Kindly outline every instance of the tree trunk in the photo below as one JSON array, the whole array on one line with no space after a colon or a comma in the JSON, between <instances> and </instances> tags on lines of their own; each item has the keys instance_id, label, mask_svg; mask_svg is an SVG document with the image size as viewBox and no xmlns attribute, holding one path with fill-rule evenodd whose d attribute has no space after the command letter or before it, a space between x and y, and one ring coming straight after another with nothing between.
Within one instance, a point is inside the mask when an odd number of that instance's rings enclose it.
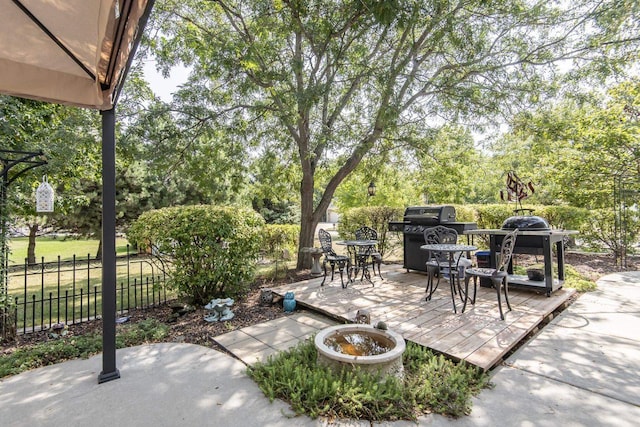
<instances>
[{"instance_id":1,"label":"tree trunk","mask_svg":"<svg viewBox=\"0 0 640 427\"><path fill-rule=\"evenodd\" d=\"M97 260L101 260L102 258L102 239L100 239L99 242L98 250L97 251L96 258Z\"/></svg>"},{"instance_id":2,"label":"tree trunk","mask_svg":"<svg viewBox=\"0 0 640 427\"><path fill-rule=\"evenodd\" d=\"M311 268L311 256L309 252L302 252L301 249L308 247L313 247L314 245L315 230L318 224L318 221L314 221L312 216L306 220L302 219L301 222L299 241L298 255L296 269L299 270L307 269Z\"/></svg>"},{"instance_id":3,"label":"tree trunk","mask_svg":"<svg viewBox=\"0 0 640 427\"><path fill-rule=\"evenodd\" d=\"M28 245L27 254L27 264L32 265L36 263L35 253L36 239L37 231L39 230L39 226L36 224L28 225L29 229Z\"/></svg>"},{"instance_id":4,"label":"tree trunk","mask_svg":"<svg viewBox=\"0 0 640 427\"><path fill-rule=\"evenodd\" d=\"M303 171L303 179L301 187L301 224L299 237L298 258L296 270L308 269L311 268L311 255L307 252L301 252L302 248L310 247L314 246L315 231L321 219L324 212L328 209L335 190L333 186L328 186L325 190L323 195L317 207L313 206L314 199L313 184L313 177L306 176Z\"/></svg>"},{"instance_id":5,"label":"tree trunk","mask_svg":"<svg viewBox=\"0 0 640 427\"><path fill-rule=\"evenodd\" d=\"M377 138L379 138L380 131L376 131L363 142L360 145L360 149L356 150L345 162L339 170L329 181L317 206L314 210L314 167L313 162L307 161L302 161L302 172L303 176L300 189L301 201L301 225L299 238L298 257L296 270L300 270L310 268L311 264L311 255L307 252L301 252L301 249L307 247L313 247L315 230L323 215L328 208L335 192L339 184L355 169L362 159L363 154L369 150ZM303 156L301 158L305 159L307 157Z\"/></svg>"},{"instance_id":6,"label":"tree trunk","mask_svg":"<svg viewBox=\"0 0 640 427\"><path fill-rule=\"evenodd\" d=\"M301 251L301 249L314 246L314 237L315 231L318 221L314 221L313 196L313 177L303 171L303 177L300 190L301 200L301 218L297 264L296 265L296 270L301 270L311 268L311 257L310 253Z\"/></svg>"}]
</instances>

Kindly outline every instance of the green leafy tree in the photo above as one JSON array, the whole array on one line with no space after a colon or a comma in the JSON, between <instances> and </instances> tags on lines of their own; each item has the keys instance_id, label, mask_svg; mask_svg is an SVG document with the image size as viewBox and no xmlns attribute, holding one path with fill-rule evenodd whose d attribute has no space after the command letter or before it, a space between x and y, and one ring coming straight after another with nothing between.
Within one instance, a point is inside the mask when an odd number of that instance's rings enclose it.
<instances>
[{"instance_id":1,"label":"green leafy tree","mask_svg":"<svg viewBox=\"0 0 640 427\"><path fill-rule=\"evenodd\" d=\"M604 96L600 91L581 98L579 102L575 100L567 100L552 107L521 115L513 122L513 132L508 135L503 150L508 151L508 147L518 147L531 153L523 164L539 184L537 197L540 202L551 205L569 205L588 209L593 213L591 223L582 230L582 236L587 244L607 246L617 257L622 257L637 237L638 221L635 208L640 202L640 122L638 118L640 110L640 80L636 79L614 86ZM594 222L603 221L601 225L595 226Z\"/></svg>"},{"instance_id":2,"label":"green leafy tree","mask_svg":"<svg viewBox=\"0 0 640 427\"><path fill-rule=\"evenodd\" d=\"M628 59L629 45L638 41L634 18L635 8L626 2L580 0L568 3L461 0L457 2L407 0L381 1L373 0L317 1L229 0L207 1L185 0L162 2L156 9L155 24L164 36L150 42L165 69L180 62L192 67L192 76L176 100L185 128L222 131L231 145L273 145L283 156L295 156L300 166L299 184L301 220L300 247L312 246L315 230L339 186L366 157L423 141L430 128L445 122L475 118L516 110L541 100L552 88L551 76L558 74L557 60L570 59L579 64L605 52L614 61ZM299 256L298 269L308 265L308 259Z\"/></svg>"},{"instance_id":3,"label":"green leafy tree","mask_svg":"<svg viewBox=\"0 0 640 427\"><path fill-rule=\"evenodd\" d=\"M434 130L427 141L420 144L422 148L416 147L419 176L419 188L424 197L426 202L441 204L458 204L466 202L487 201L491 200L491 195L487 194L488 188L493 187L493 193L497 193L496 181L498 172L493 168L489 162L485 162L480 154L476 149L472 135L469 131L459 126L443 126L442 128Z\"/></svg>"},{"instance_id":4,"label":"green leafy tree","mask_svg":"<svg viewBox=\"0 0 640 427\"><path fill-rule=\"evenodd\" d=\"M178 115L174 107L155 97L146 82L140 77L139 63L132 77L128 79L119 111L119 134L118 155L124 166L138 162L146 169L148 180L157 182L157 190L168 196L154 207L172 206L184 203L215 203L222 204L237 203L248 204L252 196L247 192L248 172L250 164L244 143L228 138L226 129L208 126L209 122L196 116L200 110L188 111L191 105L197 106L197 102L184 93L175 102L180 105L188 107L182 110L183 115ZM190 94L197 98L198 94Z\"/></svg>"},{"instance_id":5,"label":"green leafy tree","mask_svg":"<svg viewBox=\"0 0 640 427\"><path fill-rule=\"evenodd\" d=\"M372 165L370 159L365 159L361 165L347 178L341 184L335 192L335 203L341 213L351 208L380 206L403 208L407 206L423 203L420 191L420 182L418 174L413 166L408 163L398 159L390 163L385 163L381 165ZM372 181L377 189L372 197L368 193L368 187Z\"/></svg>"},{"instance_id":6,"label":"green leafy tree","mask_svg":"<svg viewBox=\"0 0 640 427\"><path fill-rule=\"evenodd\" d=\"M513 132L507 137L511 142L507 147L520 147L520 150L531 152L526 157L526 165L535 181L540 182L541 201L548 204L557 203L567 203L573 206L588 208L610 208L613 204L615 182L620 179L627 179L631 190L635 190L640 182L640 122L632 111L640 111L640 80L632 80L614 87L605 95L589 96L587 102L578 103L569 99L555 106L520 115L513 123ZM524 161L519 166L526 166Z\"/></svg>"},{"instance_id":7,"label":"green leafy tree","mask_svg":"<svg viewBox=\"0 0 640 427\"><path fill-rule=\"evenodd\" d=\"M47 160L47 164L25 174L13 183L8 194L9 207L13 220L29 229L28 263L35 262L36 237L44 227L55 226L55 217L64 217L78 201L77 194L70 194L69 189L86 180L94 180L99 176L100 152L98 116L82 109L51 104L17 98L2 96L0 100L0 146L12 150L34 151L42 150ZM47 175L50 183L56 190L55 212L47 215L37 214L35 210L35 191L43 175Z\"/></svg>"}]
</instances>

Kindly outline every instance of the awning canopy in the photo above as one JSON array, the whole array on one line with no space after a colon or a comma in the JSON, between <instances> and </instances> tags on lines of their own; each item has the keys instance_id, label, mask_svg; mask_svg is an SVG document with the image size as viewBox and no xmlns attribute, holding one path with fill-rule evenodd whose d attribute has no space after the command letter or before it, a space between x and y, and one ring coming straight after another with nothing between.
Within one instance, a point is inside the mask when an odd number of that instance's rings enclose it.
<instances>
[{"instance_id":1,"label":"awning canopy","mask_svg":"<svg viewBox=\"0 0 640 427\"><path fill-rule=\"evenodd\" d=\"M0 93L44 101L102 110L110 110L114 105L124 78L139 31L144 25L153 1L145 0L0 0Z\"/></svg>"},{"instance_id":2,"label":"awning canopy","mask_svg":"<svg viewBox=\"0 0 640 427\"><path fill-rule=\"evenodd\" d=\"M115 195L115 108L119 93L155 0L0 0L0 93L19 97L100 110L102 114L102 173L103 181L102 238L103 248L102 269L103 369L98 378L100 384L121 377L116 366L116 330L115 326L116 298Z\"/></svg>"}]
</instances>

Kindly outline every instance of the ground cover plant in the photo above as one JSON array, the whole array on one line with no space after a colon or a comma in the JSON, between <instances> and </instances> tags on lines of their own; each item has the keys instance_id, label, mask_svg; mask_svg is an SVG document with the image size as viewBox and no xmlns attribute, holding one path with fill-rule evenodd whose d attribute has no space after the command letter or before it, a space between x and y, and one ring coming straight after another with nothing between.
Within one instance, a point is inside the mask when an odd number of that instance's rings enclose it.
<instances>
[{"instance_id":1,"label":"ground cover plant","mask_svg":"<svg viewBox=\"0 0 640 427\"><path fill-rule=\"evenodd\" d=\"M358 370L344 369L339 373L332 372L328 367L318 366L316 349L311 338L294 347L248 369L248 373L271 401L277 398L287 401L298 415L316 417L364 419L372 421L415 420L420 414L433 412L455 417L462 416L471 412L471 397L490 385L489 376L477 368L465 363L455 363L419 345L409 342L403 357L405 371L403 380L388 376L384 378Z\"/></svg>"}]
</instances>

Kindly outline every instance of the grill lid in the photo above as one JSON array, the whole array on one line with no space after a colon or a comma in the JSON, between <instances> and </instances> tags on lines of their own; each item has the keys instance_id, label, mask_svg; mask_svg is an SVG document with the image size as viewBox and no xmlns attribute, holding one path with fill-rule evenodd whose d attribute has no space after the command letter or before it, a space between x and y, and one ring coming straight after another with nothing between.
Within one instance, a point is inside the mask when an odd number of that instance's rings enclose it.
<instances>
[{"instance_id":1,"label":"grill lid","mask_svg":"<svg viewBox=\"0 0 640 427\"><path fill-rule=\"evenodd\" d=\"M447 222L454 222L456 219L455 207L446 205L444 206L417 206L409 207L405 210L404 219L412 224L432 225L436 225Z\"/></svg>"},{"instance_id":2,"label":"grill lid","mask_svg":"<svg viewBox=\"0 0 640 427\"><path fill-rule=\"evenodd\" d=\"M513 216L508 218L504 221L502 225L502 229L507 230L519 229L522 230L550 230L550 226L546 220L538 216L525 215L523 216Z\"/></svg>"}]
</instances>

